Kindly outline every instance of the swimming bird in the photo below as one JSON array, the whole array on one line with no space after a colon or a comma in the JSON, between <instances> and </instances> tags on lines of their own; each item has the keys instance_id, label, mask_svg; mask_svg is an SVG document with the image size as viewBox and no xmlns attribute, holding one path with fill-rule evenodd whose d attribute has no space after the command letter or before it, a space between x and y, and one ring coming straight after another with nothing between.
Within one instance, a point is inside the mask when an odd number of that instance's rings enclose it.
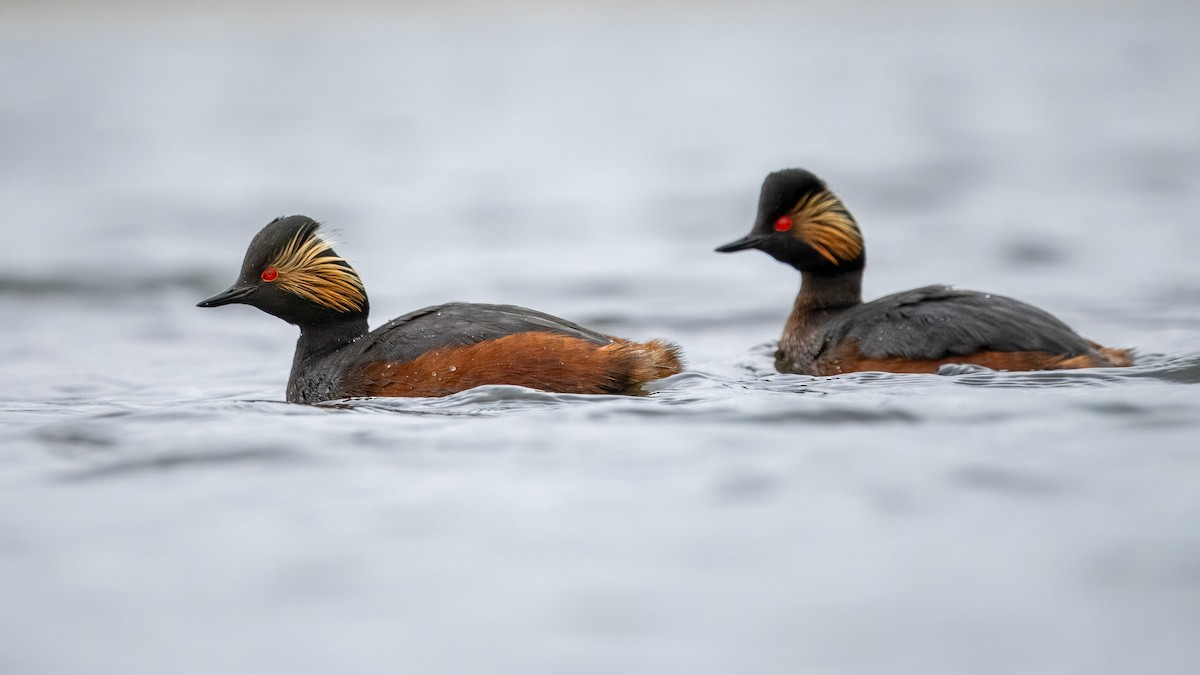
<instances>
[{"instance_id":1,"label":"swimming bird","mask_svg":"<svg viewBox=\"0 0 1200 675\"><path fill-rule=\"evenodd\" d=\"M639 342L609 336L554 316L518 306L453 302L407 313L371 331L368 326L369 304L363 282L351 265L335 252L318 222L301 214L272 220L251 240L237 281L225 291L197 304L204 308L238 303L250 305L299 327L300 331L286 393L288 402L307 403L356 397L437 397L488 384L518 385L553 392L587 394L640 394L645 383L682 371L681 350L666 340Z\"/></svg>"},{"instance_id":2,"label":"swimming bird","mask_svg":"<svg viewBox=\"0 0 1200 675\"><path fill-rule=\"evenodd\" d=\"M762 186L756 219L749 235L715 249L722 253L756 248L801 272L801 286L774 358L779 372L824 376L863 371L934 373L945 363L974 364L998 370L1014 371L1129 366L1134 362L1131 350L1104 347L1084 338L1051 314L1028 304L1003 296L935 285L902 292L864 303L861 289L865 260L864 242L858 224L840 198L818 177L804 169L787 169L768 174Z\"/></svg>"}]
</instances>

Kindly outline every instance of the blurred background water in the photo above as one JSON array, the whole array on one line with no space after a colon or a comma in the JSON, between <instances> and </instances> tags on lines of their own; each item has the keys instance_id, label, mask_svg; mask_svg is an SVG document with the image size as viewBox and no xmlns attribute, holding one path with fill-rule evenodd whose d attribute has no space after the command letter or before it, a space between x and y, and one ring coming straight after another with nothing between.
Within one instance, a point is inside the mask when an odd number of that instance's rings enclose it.
<instances>
[{"instance_id":1,"label":"blurred background water","mask_svg":"<svg viewBox=\"0 0 1200 675\"><path fill-rule=\"evenodd\" d=\"M414 672L419 673L1194 673L1200 660L1200 348L1200 39L1200 6L1187 2L519 3L515 4L8 2L0 3L0 211L8 254L0 281L0 673ZM632 338L668 337L685 347L692 368L644 399L573 397L493 386L438 400L389 400L309 407L282 403L295 329L247 307L200 311L193 304L232 282L249 238L275 215L308 213L335 229L370 290L375 324L414 308L450 300L519 303ZM710 249L747 231L764 174L801 165L828 179L861 221L870 253L867 297L937 282L1011 295L1049 309L1095 341L1139 349L1139 366L1120 371L815 378L774 374L769 355L798 284L795 273L757 253L719 257Z\"/></svg>"}]
</instances>

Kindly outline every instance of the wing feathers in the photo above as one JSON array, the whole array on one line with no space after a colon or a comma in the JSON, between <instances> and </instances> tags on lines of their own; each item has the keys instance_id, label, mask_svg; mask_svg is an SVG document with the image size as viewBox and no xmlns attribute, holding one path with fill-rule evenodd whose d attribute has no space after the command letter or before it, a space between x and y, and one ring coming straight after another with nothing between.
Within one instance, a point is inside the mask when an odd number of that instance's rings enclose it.
<instances>
[{"instance_id":1,"label":"wing feathers","mask_svg":"<svg viewBox=\"0 0 1200 675\"><path fill-rule=\"evenodd\" d=\"M1061 321L1040 309L1007 297L968 291L957 291L944 286L932 286L885 297L852 310L841 323L845 328L827 337L826 344L836 344L845 339L857 339L862 354L869 358L937 359L991 350L1005 352L1034 351L1076 356L1093 352L1091 345Z\"/></svg>"}]
</instances>

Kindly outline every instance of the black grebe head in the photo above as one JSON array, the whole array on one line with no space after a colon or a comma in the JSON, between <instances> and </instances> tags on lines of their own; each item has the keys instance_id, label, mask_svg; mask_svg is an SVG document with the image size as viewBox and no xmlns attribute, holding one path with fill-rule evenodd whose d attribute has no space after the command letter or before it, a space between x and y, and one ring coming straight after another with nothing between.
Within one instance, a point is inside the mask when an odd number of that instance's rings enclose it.
<instances>
[{"instance_id":1,"label":"black grebe head","mask_svg":"<svg viewBox=\"0 0 1200 675\"><path fill-rule=\"evenodd\" d=\"M745 237L716 248L717 252L731 252L754 248L764 251L778 260L805 272L832 274L861 270L866 262L862 236L855 220L838 197L815 175L803 169L786 169L769 174L763 182L755 224Z\"/></svg>"},{"instance_id":2,"label":"black grebe head","mask_svg":"<svg viewBox=\"0 0 1200 675\"><path fill-rule=\"evenodd\" d=\"M317 222L305 216L296 215L273 220L256 235L249 245L238 280L228 290L199 303L199 307L213 307L236 303L251 305L293 324L304 326L324 324L351 319L365 319L370 308L362 281L347 261L336 254L328 240L322 236Z\"/></svg>"}]
</instances>

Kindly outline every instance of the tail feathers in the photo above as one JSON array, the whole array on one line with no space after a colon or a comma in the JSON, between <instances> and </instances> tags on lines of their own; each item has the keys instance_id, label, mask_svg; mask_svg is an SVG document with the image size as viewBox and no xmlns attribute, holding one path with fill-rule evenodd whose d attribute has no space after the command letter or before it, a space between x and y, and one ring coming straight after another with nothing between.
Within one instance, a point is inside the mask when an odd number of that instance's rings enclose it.
<instances>
[{"instance_id":1,"label":"tail feathers","mask_svg":"<svg viewBox=\"0 0 1200 675\"><path fill-rule=\"evenodd\" d=\"M1107 347L1103 347L1096 345L1097 352L1109 362L1101 365L1101 367L1127 367L1134 365L1134 350L1130 349Z\"/></svg>"},{"instance_id":2,"label":"tail feathers","mask_svg":"<svg viewBox=\"0 0 1200 675\"><path fill-rule=\"evenodd\" d=\"M666 340L656 339L641 343L615 338L613 343L601 348L601 352L610 352L614 388L612 393L640 394L642 384L676 374L683 370L682 350L676 345Z\"/></svg>"},{"instance_id":3,"label":"tail feathers","mask_svg":"<svg viewBox=\"0 0 1200 675\"><path fill-rule=\"evenodd\" d=\"M1028 369L1045 370L1092 368L1126 367L1134 365L1134 351L1129 349L1104 347L1097 343L1088 341L1094 351L1083 355L1070 357L1058 357L1050 362Z\"/></svg>"}]
</instances>

